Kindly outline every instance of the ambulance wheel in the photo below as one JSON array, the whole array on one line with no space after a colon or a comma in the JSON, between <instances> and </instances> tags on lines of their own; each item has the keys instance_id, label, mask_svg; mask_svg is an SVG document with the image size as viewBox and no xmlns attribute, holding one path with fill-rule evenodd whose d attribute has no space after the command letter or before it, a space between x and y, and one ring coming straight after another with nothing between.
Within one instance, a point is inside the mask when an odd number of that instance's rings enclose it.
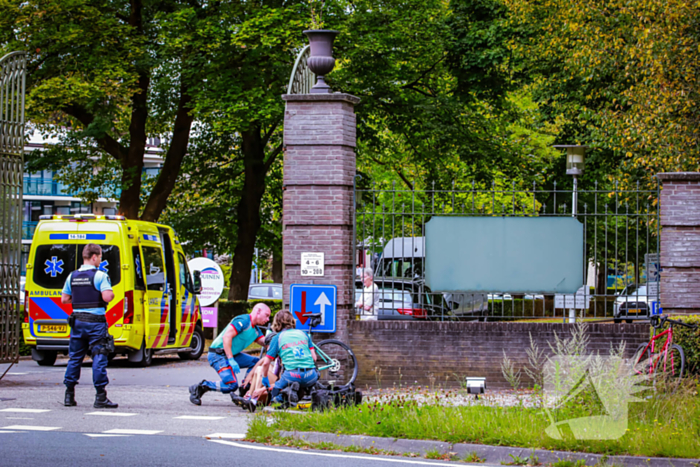
<instances>
[{"instance_id":1,"label":"ambulance wheel","mask_svg":"<svg viewBox=\"0 0 700 467\"><path fill-rule=\"evenodd\" d=\"M150 348L146 349L143 349L143 358L139 365L141 367L147 367L151 365L153 360L154 350Z\"/></svg>"},{"instance_id":2,"label":"ambulance wheel","mask_svg":"<svg viewBox=\"0 0 700 467\"><path fill-rule=\"evenodd\" d=\"M38 351L32 348L32 358L41 366L53 366L56 360L57 356L57 351Z\"/></svg>"},{"instance_id":3,"label":"ambulance wheel","mask_svg":"<svg viewBox=\"0 0 700 467\"><path fill-rule=\"evenodd\" d=\"M198 324L194 330L191 341L190 347L192 350L188 352L179 352L178 354L181 359L186 360L198 360L201 356L203 352L204 348L204 338L202 330Z\"/></svg>"},{"instance_id":4,"label":"ambulance wheel","mask_svg":"<svg viewBox=\"0 0 700 467\"><path fill-rule=\"evenodd\" d=\"M145 341L144 341L139 351L141 357L139 361L134 362L137 367L147 367L151 365L153 358L154 350L150 348L145 348ZM131 362L133 360L130 358ZM137 356L138 359L138 353Z\"/></svg>"}]
</instances>

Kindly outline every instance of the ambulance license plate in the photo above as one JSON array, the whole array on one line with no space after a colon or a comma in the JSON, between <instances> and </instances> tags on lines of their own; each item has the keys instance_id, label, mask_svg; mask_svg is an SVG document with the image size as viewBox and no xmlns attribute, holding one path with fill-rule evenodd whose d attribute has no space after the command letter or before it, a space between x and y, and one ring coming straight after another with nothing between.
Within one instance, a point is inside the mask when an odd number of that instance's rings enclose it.
<instances>
[{"instance_id":1,"label":"ambulance license plate","mask_svg":"<svg viewBox=\"0 0 700 467\"><path fill-rule=\"evenodd\" d=\"M63 324L61 325L39 325L39 332L46 333L63 333L67 332L67 325Z\"/></svg>"},{"instance_id":2,"label":"ambulance license plate","mask_svg":"<svg viewBox=\"0 0 700 467\"><path fill-rule=\"evenodd\" d=\"M638 314L642 312L642 310L640 309L628 309L627 312L629 314Z\"/></svg>"}]
</instances>

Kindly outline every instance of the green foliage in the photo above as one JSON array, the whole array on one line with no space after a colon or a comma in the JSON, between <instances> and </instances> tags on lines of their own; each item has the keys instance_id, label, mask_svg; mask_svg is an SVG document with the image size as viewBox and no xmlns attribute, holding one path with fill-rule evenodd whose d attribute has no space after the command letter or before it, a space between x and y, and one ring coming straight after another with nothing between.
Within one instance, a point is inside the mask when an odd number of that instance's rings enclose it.
<instances>
[{"instance_id":1,"label":"green foliage","mask_svg":"<svg viewBox=\"0 0 700 467\"><path fill-rule=\"evenodd\" d=\"M551 119L563 116L569 123L563 134L567 143L585 143L592 147L591 168L609 168L618 173L627 184L641 179L650 184L653 174L663 171L698 170L697 146L698 94L699 37L696 33L700 8L699 2L650 0L616 1L601 3L594 0L573 3L561 0L549 0L534 3L522 0L505 0L514 26L522 32L510 43L514 61L529 74L528 81L537 100L545 104Z\"/></svg>"},{"instance_id":2,"label":"green foliage","mask_svg":"<svg viewBox=\"0 0 700 467\"><path fill-rule=\"evenodd\" d=\"M483 458L479 457L476 451L473 451L469 453L462 459L460 459L464 462L473 463L481 463L485 462L485 458Z\"/></svg>"},{"instance_id":3,"label":"green foliage","mask_svg":"<svg viewBox=\"0 0 700 467\"><path fill-rule=\"evenodd\" d=\"M24 341L24 339L21 339L19 345L19 355L22 356L27 356L31 355L31 346L27 345Z\"/></svg>"},{"instance_id":4,"label":"green foliage","mask_svg":"<svg viewBox=\"0 0 700 467\"><path fill-rule=\"evenodd\" d=\"M245 314L248 314L257 303L265 303L271 310L271 319L278 311L282 309L283 304L282 300L263 300L237 301L219 300L218 321L218 328L223 329L234 317Z\"/></svg>"},{"instance_id":5,"label":"green foliage","mask_svg":"<svg viewBox=\"0 0 700 467\"><path fill-rule=\"evenodd\" d=\"M567 459L560 459L558 460L552 464L552 467L586 467L586 463L585 460L581 459L575 461Z\"/></svg>"},{"instance_id":6,"label":"green foliage","mask_svg":"<svg viewBox=\"0 0 700 467\"><path fill-rule=\"evenodd\" d=\"M693 330L680 326L674 326L674 343L678 344L683 348L685 356L685 375L700 375L700 328ZM685 316L680 319L687 324L695 324L700 326L700 315L695 315L691 316Z\"/></svg>"},{"instance_id":7,"label":"green foliage","mask_svg":"<svg viewBox=\"0 0 700 467\"><path fill-rule=\"evenodd\" d=\"M425 398L435 402L418 404L405 395L398 395L388 402L380 403L370 399L367 404L355 407L338 408L323 412L302 414L274 413L271 425L264 416L249 425L248 437L255 439L258 431L267 430L311 431L413 439L428 439L454 443L476 443L537 449L560 450L621 455L697 458L700 454L700 447L696 441L700 431L700 403L695 385L688 383L687 387L669 396L648 399L630 405L628 432L620 438L612 440L578 440L571 438L558 440L547 437L545 430L551 423L542 410L524 405L501 407L451 405L449 394L426 394Z\"/></svg>"}]
</instances>

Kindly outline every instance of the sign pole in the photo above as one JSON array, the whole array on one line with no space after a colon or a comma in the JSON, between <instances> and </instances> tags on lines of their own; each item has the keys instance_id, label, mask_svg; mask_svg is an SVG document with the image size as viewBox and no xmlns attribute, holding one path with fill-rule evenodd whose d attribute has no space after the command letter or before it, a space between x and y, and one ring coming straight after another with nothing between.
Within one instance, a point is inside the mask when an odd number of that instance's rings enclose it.
<instances>
[{"instance_id":1,"label":"sign pole","mask_svg":"<svg viewBox=\"0 0 700 467\"><path fill-rule=\"evenodd\" d=\"M214 305L214 307L216 310L216 319L215 324L213 328L213 339L217 339L216 338L218 335L218 310L219 300L217 300Z\"/></svg>"}]
</instances>

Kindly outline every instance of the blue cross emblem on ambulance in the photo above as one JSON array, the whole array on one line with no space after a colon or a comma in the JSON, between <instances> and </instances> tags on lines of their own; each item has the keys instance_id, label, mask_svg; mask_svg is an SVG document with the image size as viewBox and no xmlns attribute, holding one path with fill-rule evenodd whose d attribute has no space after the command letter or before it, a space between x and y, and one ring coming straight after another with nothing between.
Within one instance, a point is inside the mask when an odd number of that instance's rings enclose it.
<instances>
[{"instance_id":1,"label":"blue cross emblem on ambulance","mask_svg":"<svg viewBox=\"0 0 700 467\"><path fill-rule=\"evenodd\" d=\"M45 262L46 267L44 270L45 273L51 275L51 277L55 277L58 275L63 273L63 267L64 261L59 259L54 255L49 261L48 258Z\"/></svg>"},{"instance_id":2,"label":"blue cross emblem on ambulance","mask_svg":"<svg viewBox=\"0 0 700 467\"><path fill-rule=\"evenodd\" d=\"M109 264L110 263L106 260L103 260L100 264L98 268L98 270L108 273L108 269L107 268Z\"/></svg>"}]
</instances>

